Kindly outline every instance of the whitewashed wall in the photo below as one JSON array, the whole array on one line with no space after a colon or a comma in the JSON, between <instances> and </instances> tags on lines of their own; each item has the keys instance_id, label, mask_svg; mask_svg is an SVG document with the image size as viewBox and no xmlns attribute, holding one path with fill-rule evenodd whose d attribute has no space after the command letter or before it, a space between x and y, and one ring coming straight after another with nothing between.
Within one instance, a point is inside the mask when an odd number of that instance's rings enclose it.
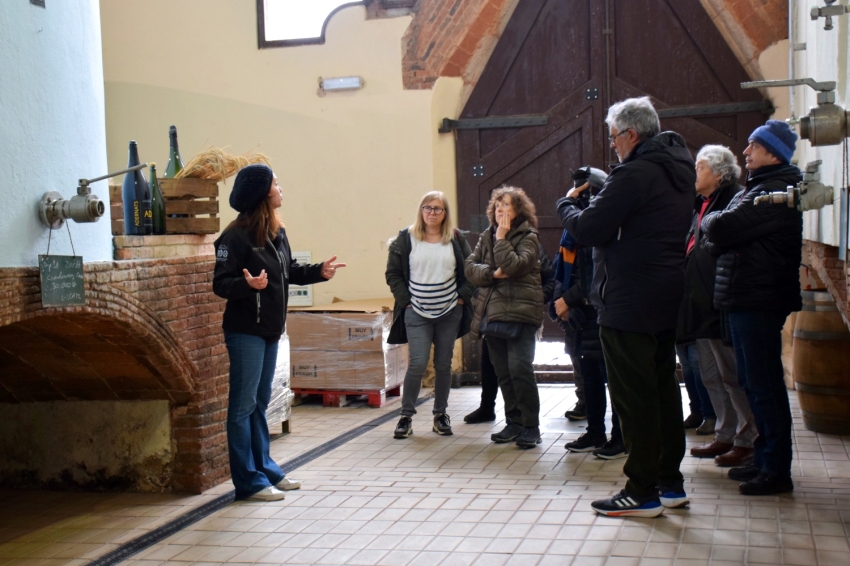
<instances>
[{"instance_id":1,"label":"whitewashed wall","mask_svg":"<svg viewBox=\"0 0 850 566\"><path fill-rule=\"evenodd\" d=\"M37 204L45 191L56 190L68 199L76 193L77 179L103 175L107 172L103 75L99 7L99 0L46 1L46 9L34 6L25 0L2 0L0 4L0 206L0 267L19 267L37 265L37 254L46 252L49 230L39 221ZM112 257L111 231L108 216L93 224L71 224L70 229L77 255L82 255L86 261L108 260ZM71 255L67 229L53 233L51 253ZM93 185L93 191L104 200L108 200L106 181Z\"/></svg>"},{"instance_id":2,"label":"whitewashed wall","mask_svg":"<svg viewBox=\"0 0 850 566\"><path fill-rule=\"evenodd\" d=\"M850 107L850 62L848 57L850 32L850 14L833 19L834 30L824 31L824 18L812 22L809 15L812 7L825 5L821 0L799 0L796 5L795 32L794 43L805 43L805 50L794 52L796 78L810 77L817 81L837 81L836 102L846 110ZM808 162L821 159L822 182L834 187L837 202L842 179L842 145L814 147L806 140L801 140L798 144L799 165L803 170ZM839 210L837 206L829 206L819 211L805 212L804 238L834 246L839 245ZM808 114L810 108L816 106L816 92L808 87L795 87L795 112L798 117ZM840 4L847 4L849 0L840 0Z\"/></svg>"}]
</instances>

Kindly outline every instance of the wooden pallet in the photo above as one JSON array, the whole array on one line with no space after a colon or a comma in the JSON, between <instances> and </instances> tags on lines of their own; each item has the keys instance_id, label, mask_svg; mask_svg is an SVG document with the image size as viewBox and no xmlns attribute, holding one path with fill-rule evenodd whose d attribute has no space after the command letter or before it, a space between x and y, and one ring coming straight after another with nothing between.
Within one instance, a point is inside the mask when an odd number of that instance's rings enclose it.
<instances>
[{"instance_id":1,"label":"wooden pallet","mask_svg":"<svg viewBox=\"0 0 850 566\"><path fill-rule=\"evenodd\" d=\"M367 390L363 391L351 390L344 391L340 390L311 389L293 388L292 392L297 395L322 395L323 406L330 407L340 407L344 405L346 396L368 396L368 405L371 407L380 408L387 404L389 397L400 397L402 393L402 385L400 384L392 388L377 390Z\"/></svg>"}]
</instances>

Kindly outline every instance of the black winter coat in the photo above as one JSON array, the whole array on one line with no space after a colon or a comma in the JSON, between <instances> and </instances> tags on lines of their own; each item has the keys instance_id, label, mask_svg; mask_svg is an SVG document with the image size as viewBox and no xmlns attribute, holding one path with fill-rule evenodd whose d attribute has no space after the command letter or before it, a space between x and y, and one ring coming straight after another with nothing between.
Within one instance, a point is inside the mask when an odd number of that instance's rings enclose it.
<instances>
[{"instance_id":1,"label":"black winter coat","mask_svg":"<svg viewBox=\"0 0 850 566\"><path fill-rule=\"evenodd\" d=\"M706 237L704 244L712 254L718 255L713 306L719 309L734 310L768 310L788 313L801 310L802 304L799 271L801 260L803 219L801 212L783 205L754 205L754 198L763 192L785 191L788 185L796 185L803 178L800 171L795 165L771 165L751 172L744 191L738 192L724 211L704 216L701 227Z\"/></svg>"},{"instance_id":2,"label":"black winter coat","mask_svg":"<svg viewBox=\"0 0 850 566\"><path fill-rule=\"evenodd\" d=\"M409 257L412 250L409 229L405 227L390 244L385 278L394 296L393 322L388 337L388 344L404 344L408 343L404 319L404 313L411 300L409 291L410 271ZM467 281L464 271L464 261L471 253L471 249L465 237L465 233L455 229L455 236L452 241L456 264L456 273L457 293L464 302L463 307L463 314L459 331L458 339L469 332L473 313L472 296L475 289L473 285Z\"/></svg>"},{"instance_id":3,"label":"black winter coat","mask_svg":"<svg viewBox=\"0 0 850 566\"><path fill-rule=\"evenodd\" d=\"M699 195L696 200L691 228L685 240L685 246L690 241L691 237L695 237L695 245L685 262L685 277L684 294L679 316L677 331L677 342L691 342L697 339L717 339L722 338L720 312L715 309L713 303L717 257L711 254L701 243L705 238L698 224L700 211L705 199ZM709 198L709 203L703 217L713 212L724 210L735 195L743 188L733 182L720 186Z\"/></svg>"},{"instance_id":4,"label":"black winter coat","mask_svg":"<svg viewBox=\"0 0 850 566\"><path fill-rule=\"evenodd\" d=\"M327 281L321 276L322 264L300 265L293 259L285 230L281 228L274 240L267 240L263 246L258 246L243 228L235 227L225 230L215 242L216 258L213 281L213 291L217 296L227 299L222 326L223 330L264 337L268 339L279 339L285 327L289 284L306 285ZM262 270L266 271L268 282L266 288L258 291L250 287L244 277L242 269L247 269L252 276L258 276Z\"/></svg>"},{"instance_id":5,"label":"black winter coat","mask_svg":"<svg viewBox=\"0 0 850 566\"><path fill-rule=\"evenodd\" d=\"M674 132L664 132L649 139L633 149L625 161L613 169L599 193L583 211L575 199L565 198L557 201L563 227L582 245L593 247L594 275L590 298L592 304L597 308L599 325L624 331L650 333L675 329L683 290L684 240L691 220L695 179L694 162L683 138Z\"/></svg>"}]
</instances>

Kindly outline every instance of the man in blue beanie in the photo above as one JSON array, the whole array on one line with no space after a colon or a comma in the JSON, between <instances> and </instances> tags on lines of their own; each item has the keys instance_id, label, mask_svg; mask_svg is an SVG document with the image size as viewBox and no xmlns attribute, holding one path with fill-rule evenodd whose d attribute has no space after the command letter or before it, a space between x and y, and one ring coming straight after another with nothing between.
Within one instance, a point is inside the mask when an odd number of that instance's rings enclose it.
<instances>
[{"instance_id":1,"label":"man in blue beanie","mask_svg":"<svg viewBox=\"0 0 850 566\"><path fill-rule=\"evenodd\" d=\"M734 349L739 379L747 395L759 434L754 445L754 459L751 465L729 469L729 478L741 482L739 489L743 495L770 495L794 491L791 476L792 446L792 420L781 360L781 330L789 313L802 309L798 268L801 262L803 213L786 206L766 205L754 206L754 198L763 192L785 191L788 185L797 185L802 179L801 171L790 163L798 137L785 122L770 120L750 135L749 144L744 153L748 177L745 189L733 198L725 210L706 215L700 227L708 240L703 244L718 257L713 305L726 315Z\"/></svg>"}]
</instances>

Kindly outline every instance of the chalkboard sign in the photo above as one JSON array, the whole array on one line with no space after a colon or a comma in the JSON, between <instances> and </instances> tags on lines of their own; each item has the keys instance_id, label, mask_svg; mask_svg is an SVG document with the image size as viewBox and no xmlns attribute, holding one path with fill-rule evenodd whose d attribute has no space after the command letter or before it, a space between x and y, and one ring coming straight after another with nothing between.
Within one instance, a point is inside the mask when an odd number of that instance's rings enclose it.
<instances>
[{"instance_id":1,"label":"chalkboard sign","mask_svg":"<svg viewBox=\"0 0 850 566\"><path fill-rule=\"evenodd\" d=\"M41 285L42 307L85 305L85 300L83 265L83 258L79 256L51 256L39 255L39 265Z\"/></svg>"}]
</instances>

